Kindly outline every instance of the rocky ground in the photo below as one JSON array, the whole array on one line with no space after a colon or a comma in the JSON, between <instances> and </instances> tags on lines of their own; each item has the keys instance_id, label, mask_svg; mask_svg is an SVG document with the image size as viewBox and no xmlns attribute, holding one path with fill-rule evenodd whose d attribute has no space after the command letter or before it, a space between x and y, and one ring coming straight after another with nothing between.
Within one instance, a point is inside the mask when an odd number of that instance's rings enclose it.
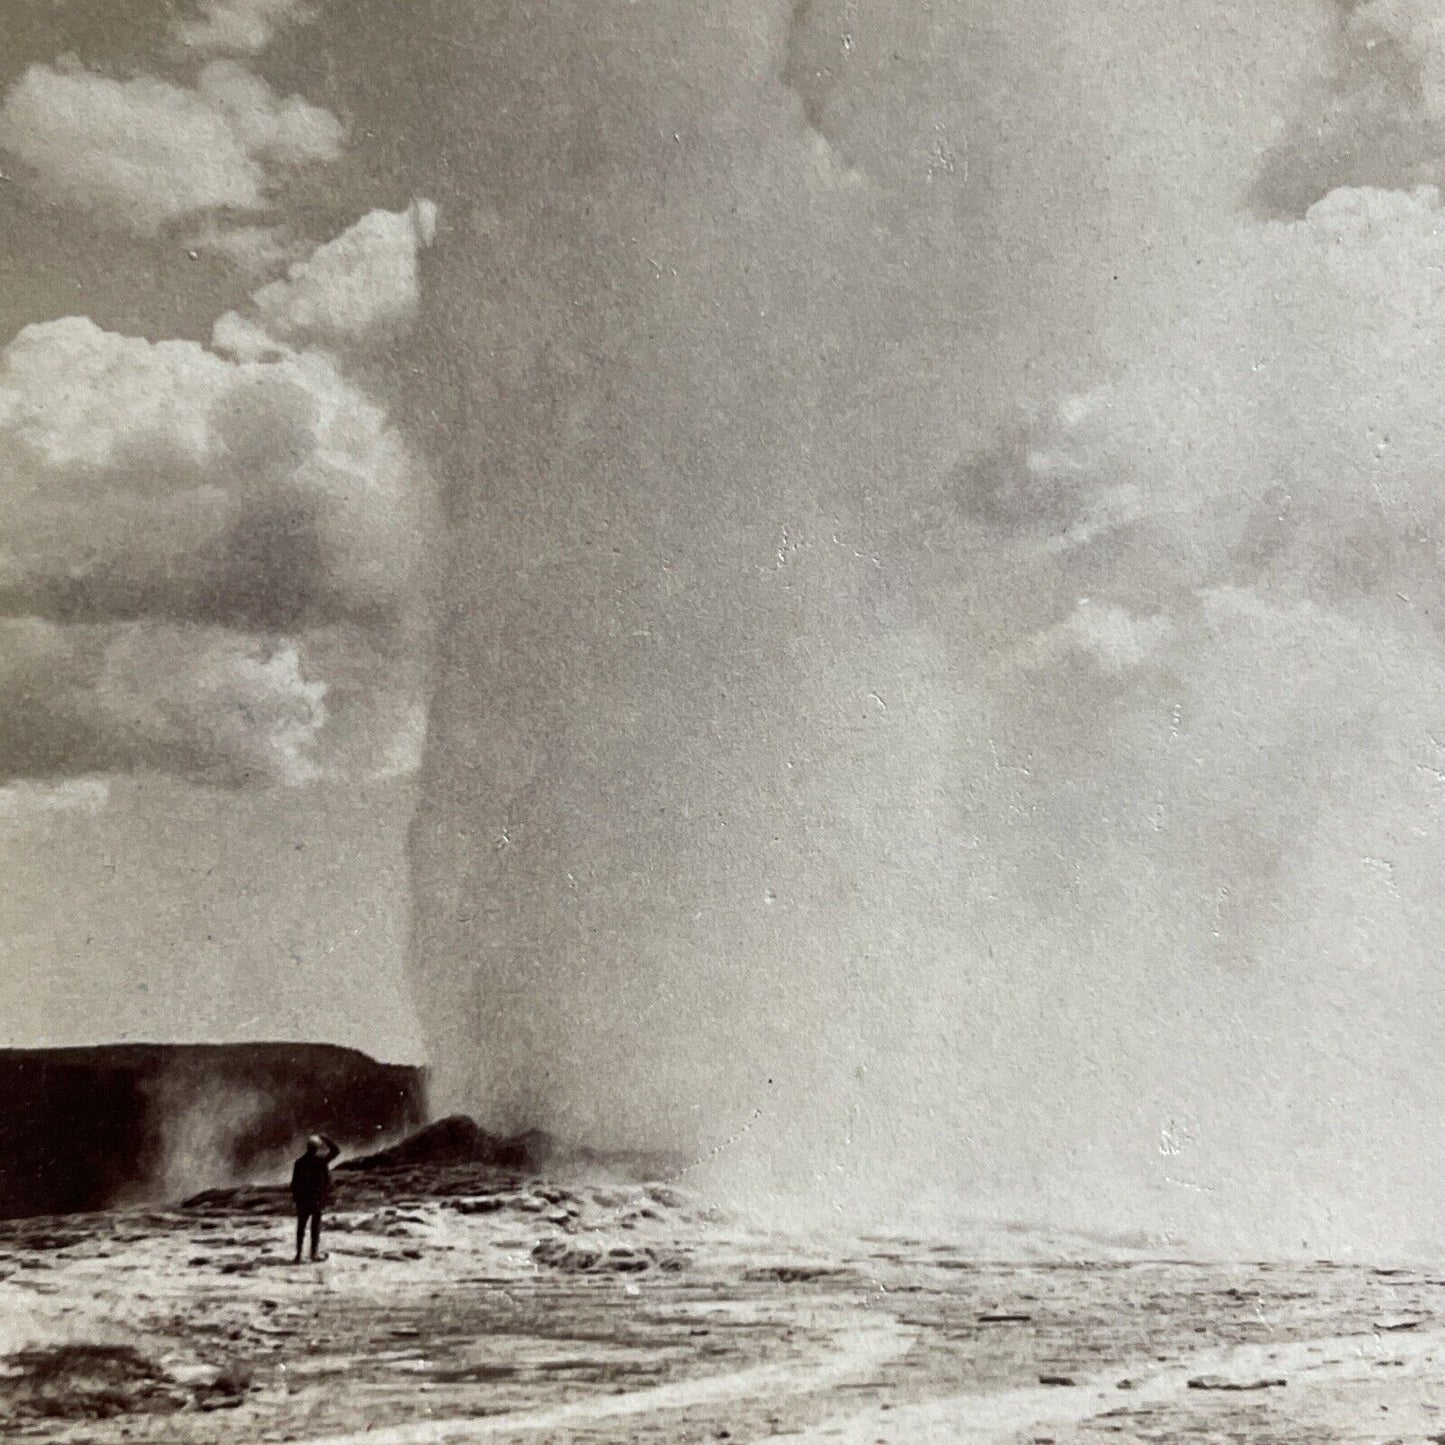
<instances>
[{"instance_id":1,"label":"rocky ground","mask_svg":"<svg viewBox=\"0 0 1445 1445\"><path fill-rule=\"evenodd\" d=\"M339 1174L324 1263L291 1266L292 1225L279 1189L218 1190L181 1207L0 1224L0 1433L7 1440L186 1445L225 1441L325 1442L329 1445L457 1445L469 1441L949 1441L1084 1445L1113 1440L1323 1445L1338 1441L1445 1441L1445 1280L1423 1270L1330 1265L1204 1265L1120 1256L1088 1262L1026 1257L1068 1250L1021 1235L980 1236L966 1246L899 1240L792 1240L718 1217L669 1186L534 1177L489 1166L420 1164Z\"/></svg>"}]
</instances>

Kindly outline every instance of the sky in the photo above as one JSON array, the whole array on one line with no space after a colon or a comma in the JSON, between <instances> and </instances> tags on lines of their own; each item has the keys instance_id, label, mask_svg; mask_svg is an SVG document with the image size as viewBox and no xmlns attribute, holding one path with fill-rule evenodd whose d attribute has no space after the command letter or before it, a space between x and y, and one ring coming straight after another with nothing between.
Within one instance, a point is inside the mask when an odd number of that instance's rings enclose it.
<instances>
[{"instance_id":1,"label":"sky","mask_svg":"<svg viewBox=\"0 0 1445 1445\"><path fill-rule=\"evenodd\" d=\"M1023 1216L1237 1252L1410 1251L1438 1235L1440 808L1445 767L1439 520L1445 6L1435 3L867 3L294 4L294 0L214 0L202 6L24 7L3 79L0 415L10 507L0 564L7 716L0 838L13 1043L124 1036L322 1037L432 1063L440 1102L606 1144L667 1144L692 1152L699 1186L825 1217Z\"/></svg>"},{"instance_id":2,"label":"sky","mask_svg":"<svg viewBox=\"0 0 1445 1445\"><path fill-rule=\"evenodd\" d=\"M9 1045L136 1039L324 1038L411 1062L424 1054L403 969L409 909L405 840L424 728L432 601L425 556L436 535L435 488L421 454L394 423L388 355L419 307L417 260L436 218L425 196L392 195L349 158L348 124L334 110L266 77L258 59L304 16L292 5L251 0L194 7L10 7L0 118L5 233L0 404L6 523L0 546L0 862L6 882L0 932Z\"/></svg>"}]
</instances>

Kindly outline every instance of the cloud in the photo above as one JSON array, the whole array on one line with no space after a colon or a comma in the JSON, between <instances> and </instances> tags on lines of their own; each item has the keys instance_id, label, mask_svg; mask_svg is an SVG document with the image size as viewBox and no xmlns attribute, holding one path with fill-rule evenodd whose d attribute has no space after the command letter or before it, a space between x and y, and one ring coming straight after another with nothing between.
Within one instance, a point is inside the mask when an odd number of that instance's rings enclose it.
<instances>
[{"instance_id":1,"label":"cloud","mask_svg":"<svg viewBox=\"0 0 1445 1445\"><path fill-rule=\"evenodd\" d=\"M243 359L262 355L279 343L287 347L318 347L345 352L356 348L377 349L404 333L414 322L420 298L417 257L432 240L436 223L436 206L421 199L402 212L372 211L341 235L317 249L309 258L291 266L286 277L256 291L247 317L229 314L218 322L214 343Z\"/></svg>"},{"instance_id":2,"label":"cloud","mask_svg":"<svg viewBox=\"0 0 1445 1445\"><path fill-rule=\"evenodd\" d=\"M1339 606L1352 597L1410 595L1422 607L1444 602L1435 537L1445 535L1445 505L1437 481L1445 461L1445 420L1437 401L1445 385L1445 210L1435 187L1407 192L1360 188L1336 189L1290 223L1241 221L1178 303L1177 319L1094 393L1030 411L959 464L950 483L969 547L980 539L1066 557L1074 595L1147 612L1200 588L1226 583L1290 588Z\"/></svg>"},{"instance_id":3,"label":"cloud","mask_svg":"<svg viewBox=\"0 0 1445 1445\"><path fill-rule=\"evenodd\" d=\"M6 537L0 547L0 610L77 621L158 616L274 630L348 619L381 630L401 625L415 593L427 504L426 475L385 414L323 357L290 355L276 362L235 362L188 341L152 342L108 333L82 317L27 327L0 355L0 436L11 459Z\"/></svg>"},{"instance_id":4,"label":"cloud","mask_svg":"<svg viewBox=\"0 0 1445 1445\"><path fill-rule=\"evenodd\" d=\"M1267 214L1300 216L1316 200L1339 187L1380 186L1403 189L1445 180L1445 16L1436 0L1336 0L1341 13L1335 69L1300 106L1295 119L1267 157L1255 187L1255 203Z\"/></svg>"},{"instance_id":5,"label":"cloud","mask_svg":"<svg viewBox=\"0 0 1445 1445\"><path fill-rule=\"evenodd\" d=\"M983 662L973 758L959 766L980 798L980 851L1000 893L1028 907L1054 887L1086 918L1058 917L1060 931L1106 929L1109 911L1151 897L1160 936L1238 960L1261 948L1290 951L1299 940L1270 934L1282 917L1338 916L1302 895L1283 898L1284 879L1303 879L1305 850L1332 876L1354 867L1344 850L1355 817L1432 820L1419 809L1417 762L1433 756L1425 701L1445 672L1445 414L1445 208L1436 189L1334 188L1292 221L1240 217L1174 291L1156 327L1145 317L1108 374L1089 392L1032 404L945 474L954 517L931 533L930 554L948 556L947 582L934 592L941 631ZM1383 717L1379 698L1408 700L1409 716ZM1077 898L1074 867L1084 868L1092 898ZM1351 771L1359 784L1348 796L1339 781ZM1031 820L1015 839L1009 818Z\"/></svg>"},{"instance_id":6,"label":"cloud","mask_svg":"<svg viewBox=\"0 0 1445 1445\"><path fill-rule=\"evenodd\" d=\"M319 775L315 752L326 720L325 685L307 675L297 645L211 628L155 622L66 627L27 618L0 624L0 678L4 683L0 777L34 779L133 771L166 771L204 782L232 786L302 783Z\"/></svg>"},{"instance_id":7,"label":"cloud","mask_svg":"<svg viewBox=\"0 0 1445 1445\"><path fill-rule=\"evenodd\" d=\"M1129 949L1116 917L1203 976L1218 969L1231 985L1252 986L1251 959L1271 959L1308 995L1312 970L1375 954L1421 970L1427 962L1384 879L1423 878L1441 862L1435 704L1445 673L1445 415L1445 210L1437 189L1334 188L1291 221L1241 218L1171 299L1166 323L1130 339L1133 349L1092 392L1033 407L952 472L956 543L974 610L949 617L951 630L990 640L973 760L961 764L981 807L978 887L1049 914L1040 937L1094 937L1100 961ZM1398 874L1362 869L1361 857L1400 861Z\"/></svg>"},{"instance_id":8,"label":"cloud","mask_svg":"<svg viewBox=\"0 0 1445 1445\"><path fill-rule=\"evenodd\" d=\"M1111 389L1105 387L1091 394L1066 396L1046 408L1024 404L987 444L963 458L949 481L954 500L965 516L991 529L1031 535L1054 546L1082 541L1137 514L1139 489Z\"/></svg>"},{"instance_id":9,"label":"cloud","mask_svg":"<svg viewBox=\"0 0 1445 1445\"><path fill-rule=\"evenodd\" d=\"M395 777L416 769L424 730L425 602L422 562L433 526L432 480L381 407L325 352L270 340L243 356L184 340L153 341L107 332L86 317L72 317L25 327L0 354L0 451L7 459L7 523L0 549L0 781L154 769L224 786L296 784L327 777ZM414 268L389 253L390 263L369 266L366 299L328 339L364 351L379 334L398 335L416 305ZM352 269L326 252L258 312L276 323L290 313L289 340L313 340L303 322L330 285L347 295ZM383 214L360 233L414 253L428 214Z\"/></svg>"},{"instance_id":10,"label":"cloud","mask_svg":"<svg viewBox=\"0 0 1445 1445\"><path fill-rule=\"evenodd\" d=\"M174 22L173 32L179 43L188 48L207 54L233 54L256 55L268 47L278 31L285 25L305 23L313 18L313 12L298 0L199 0L200 17Z\"/></svg>"},{"instance_id":11,"label":"cloud","mask_svg":"<svg viewBox=\"0 0 1445 1445\"><path fill-rule=\"evenodd\" d=\"M0 108L0 145L33 173L35 187L49 199L87 211L100 220L149 236L180 220L218 210L251 215L267 210L272 182L270 168L331 161L339 155L343 129L332 114L295 96L280 97L265 81L231 60L216 60L204 66L193 89L147 75L122 81L77 66L32 64L13 85Z\"/></svg>"},{"instance_id":12,"label":"cloud","mask_svg":"<svg viewBox=\"0 0 1445 1445\"><path fill-rule=\"evenodd\" d=\"M220 60L204 66L197 81L197 93L208 106L226 119L234 136L249 155L268 161L293 165L337 159L343 137L341 125L330 112L307 102L299 96L279 97L263 79L236 62Z\"/></svg>"},{"instance_id":13,"label":"cloud","mask_svg":"<svg viewBox=\"0 0 1445 1445\"><path fill-rule=\"evenodd\" d=\"M163 773L213 786L234 788L291 787L319 781L397 778L415 771L424 734L422 658L390 656L369 637L322 629L282 637L194 623L152 619L101 624L64 624L27 617L0 621L0 785L19 779L36 784L120 773Z\"/></svg>"},{"instance_id":14,"label":"cloud","mask_svg":"<svg viewBox=\"0 0 1445 1445\"><path fill-rule=\"evenodd\" d=\"M292 784L311 780L320 772L312 753L326 719L325 684L305 677L296 645L284 643L274 646L252 638L200 630L143 625L118 628L108 641L90 699L107 742L126 763L160 757L169 768L177 757L189 760L189 773L233 784L259 779Z\"/></svg>"},{"instance_id":15,"label":"cloud","mask_svg":"<svg viewBox=\"0 0 1445 1445\"><path fill-rule=\"evenodd\" d=\"M1041 648L1031 660L1034 665L1056 664L1071 651L1089 657L1102 673L1116 677L1141 667L1159 655L1174 637L1177 625L1165 615L1137 616L1124 607L1108 603L1097 605L1084 598L1068 620L1044 634Z\"/></svg>"}]
</instances>

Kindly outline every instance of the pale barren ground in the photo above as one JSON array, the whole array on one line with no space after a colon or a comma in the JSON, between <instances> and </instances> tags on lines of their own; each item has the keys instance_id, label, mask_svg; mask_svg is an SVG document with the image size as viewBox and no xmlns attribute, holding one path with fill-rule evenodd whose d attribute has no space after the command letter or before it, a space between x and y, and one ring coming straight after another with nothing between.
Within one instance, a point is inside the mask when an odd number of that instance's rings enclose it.
<instances>
[{"instance_id":1,"label":"pale barren ground","mask_svg":"<svg viewBox=\"0 0 1445 1445\"><path fill-rule=\"evenodd\" d=\"M668 1188L546 1183L477 1170L341 1180L325 1263L291 1267L291 1223L276 1192L239 1190L192 1210L138 1211L0 1225L0 1439L104 1445L260 1441L441 1445L471 1441L965 1441L969 1442L1240 1441L1266 1445L1445 1440L1445 1279L1422 1270L1322 1265L1211 1265L1115 1258L1080 1264L1028 1260L1029 1236L983 1233L964 1247L900 1241L792 1241L711 1216Z\"/></svg>"}]
</instances>

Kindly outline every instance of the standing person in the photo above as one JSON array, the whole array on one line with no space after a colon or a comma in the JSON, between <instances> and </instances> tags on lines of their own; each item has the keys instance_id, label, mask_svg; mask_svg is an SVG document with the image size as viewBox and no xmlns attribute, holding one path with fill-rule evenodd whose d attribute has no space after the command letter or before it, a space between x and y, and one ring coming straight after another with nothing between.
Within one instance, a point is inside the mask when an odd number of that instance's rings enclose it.
<instances>
[{"instance_id":1,"label":"standing person","mask_svg":"<svg viewBox=\"0 0 1445 1445\"><path fill-rule=\"evenodd\" d=\"M339 1147L327 1136L318 1134L308 1137L306 1151L294 1164L291 1185L291 1190L296 1209L297 1223L295 1263L300 1264L308 1222L310 1227L310 1256L313 1261L320 1259L319 1248L322 1210L328 1198L330 1178L329 1165L340 1153Z\"/></svg>"}]
</instances>

